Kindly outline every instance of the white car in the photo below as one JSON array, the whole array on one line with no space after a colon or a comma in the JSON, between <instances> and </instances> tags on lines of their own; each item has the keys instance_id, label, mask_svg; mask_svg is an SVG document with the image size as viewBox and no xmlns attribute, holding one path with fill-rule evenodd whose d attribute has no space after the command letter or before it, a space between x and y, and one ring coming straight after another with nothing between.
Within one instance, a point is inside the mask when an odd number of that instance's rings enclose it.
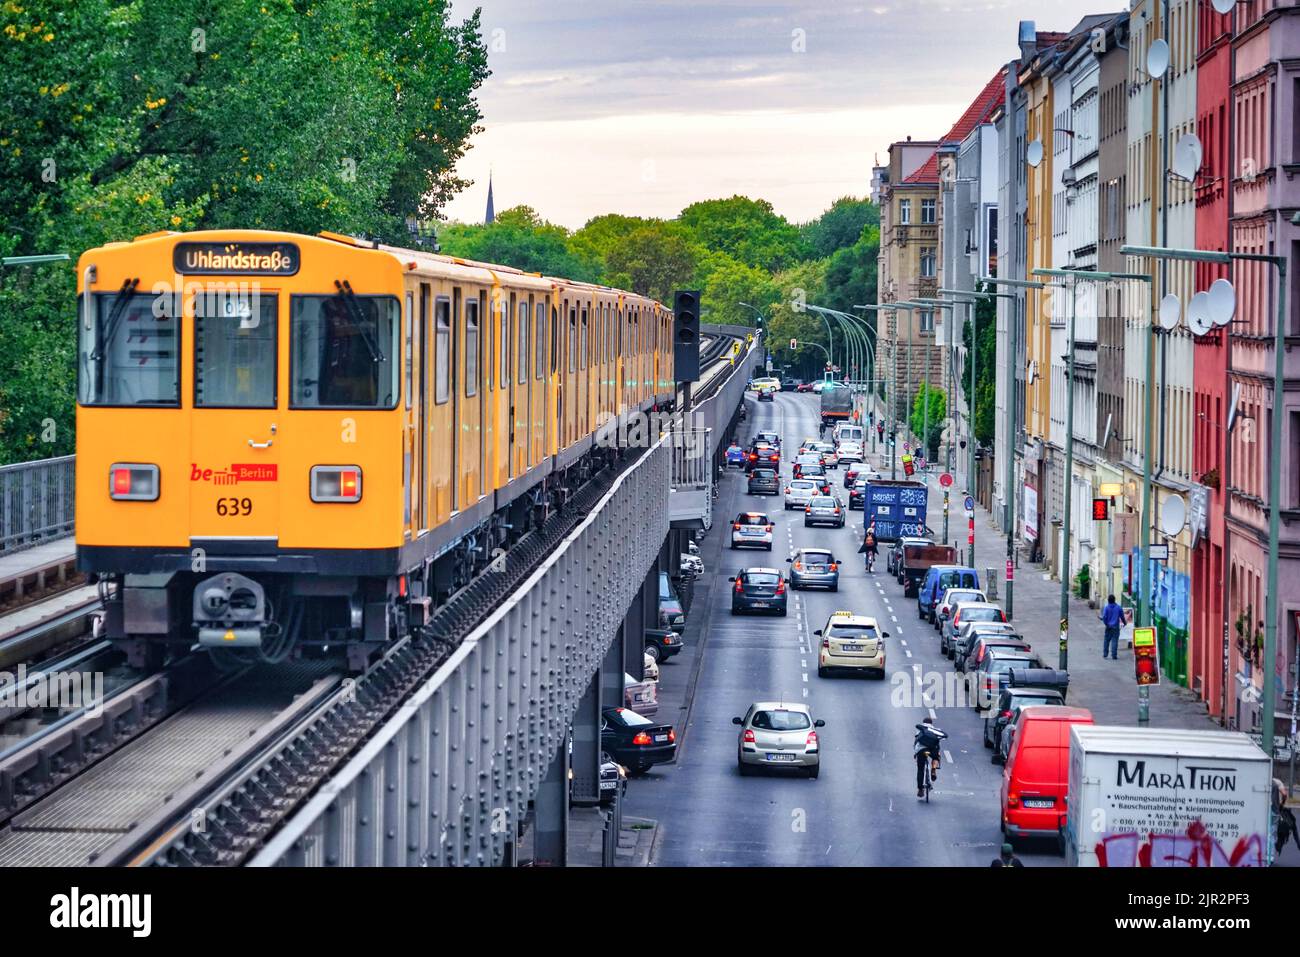
<instances>
[{"instance_id":1,"label":"white car","mask_svg":"<svg viewBox=\"0 0 1300 957\"><path fill-rule=\"evenodd\" d=\"M680 571L683 573L690 573L699 576L704 575L704 564L702 559L699 555L682 554L680 557Z\"/></svg>"},{"instance_id":2,"label":"white car","mask_svg":"<svg viewBox=\"0 0 1300 957\"><path fill-rule=\"evenodd\" d=\"M839 461L845 463L862 463L864 455L862 445L856 442L845 441L839 444L837 451Z\"/></svg>"},{"instance_id":3,"label":"white car","mask_svg":"<svg viewBox=\"0 0 1300 957\"><path fill-rule=\"evenodd\" d=\"M819 493L820 486L811 480L795 479L788 484L785 489L785 510L807 507L812 497Z\"/></svg>"},{"instance_id":4,"label":"white car","mask_svg":"<svg viewBox=\"0 0 1300 957\"><path fill-rule=\"evenodd\" d=\"M942 630L944 622L952 612L955 605L959 602L973 602L988 603L988 598L982 590L971 588L950 587L945 590L934 611L934 625L936 630Z\"/></svg>"},{"instance_id":5,"label":"white car","mask_svg":"<svg viewBox=\"0 0 1300 957\"><path fill-rule=\"evenodd\" d=\"M648 681L658 682L660 676L658 664L654 657L645 652L643 662L643 671L644 679Z\"/></svg>"},{"instance_id":6,"label":"white car","mask_svg":"<svg viewBox=\"0 0 1300 957\"><path fill-rule=\"evenodd\" d=\"M826 386L828 384L823 380L818 380L812 384L811 391L815 394L820 394Z\"/></svg>"},{"instance_id":7,"label":"white car","mask_svg":"<svg viewBox=\"0 0 1300 957\"><path fill-rule=\"evenodd\" d=\"M773 545L773 525L766 513L750 512L741 512L732 523L731 548L736 549L742 546L758 546L771 552Z\"/></svg>"}]
</instances>

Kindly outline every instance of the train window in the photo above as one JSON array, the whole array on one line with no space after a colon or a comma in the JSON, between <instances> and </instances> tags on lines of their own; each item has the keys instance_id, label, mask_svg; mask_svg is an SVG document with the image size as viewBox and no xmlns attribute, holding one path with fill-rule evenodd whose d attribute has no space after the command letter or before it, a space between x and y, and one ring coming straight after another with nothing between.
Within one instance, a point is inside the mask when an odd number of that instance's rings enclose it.
<instances>
[{"instance_id":1,"label":"train window","mask_svg":"<svg viewBox=\"0 0 1300 957\"><path fill-rule=\"evenodd\" d=\"M194 299L194 407L274 408L276 404L278 296L255 293L243 296L220 293L199 293Z\"/></svg>"},{"instance_id":2,"label":"train window","mask_svg":"<svg viewBox=\"0 0 1300 957\"><path fill-rule=\"evenodd\" d=\"M517 310L518 320L517 349L517 383L523 385L528 381L528 359L531 354L529 348L529 331L528 327L530 307L527 301L519 301Z\"/></svg>"},{"instance_id":3,"label":"train window","mask_svg":"<svg viewBox=\"0 0 1300 957\"><path fill-rule=\"evenodd\" d=\"M405 406L407 410L411 410L413 403L413 363L414 327L416 320L414 308L414 294L408 290L405 295L405 313L406 331L405 354Z\"/></svg>"},{"instance_id":4,"label":"train window","mask_svg":"<svg viewBox=\"0 0 1300 957\"><path fill-rule=\"evenodd\" d=\"M466 396L474 396L477 392L478 371L479 301L468 297L465 304L466 311L465 390Z\"/></svg>"},{"instance_id":5,"label":"train window","mask_svg":"<svg viewBox=\"0 0 1300 957\"><path fill-rule=\"evenodd\" d=\"M552 376L557 373L559 366L559 344L560 328L559 309L553 305L550 309L550 372Z\"/></svg>"},{"instance_id":6,"label":"train window","mask_svg":"<svg viewBox=\"0 0 1300 957\"><path fill-rule=\"evenodd\" d=\"M577 370L577 355L578 351L577 332L577 312L576 307L570 306L569 313L568 372L572 373Z\"/></svg>"},{"instance_id":7,"label":"train window","mask_svg":"<svg viewBox=\"0 0 1300 957\"><path fill-rule=\"evenodd\" d=\"M513 347L509 331L509 311L506 300L502 297L498 302L498 316L500 332L499 338L500 348L500 368L499 387L504 388L509 385L511 355Z\"/></svg>"},{"instance_id":8,"label":"train window","mask_svg":"<svg viewBox=\"0 0 1300 957\"><path fill-rule=\"evenodd\" d=\"M542 302L536 302L534 309L534 315L533 319L536 355L535 366L535 377L539 380L545 376L546 350L546 305Z\"/></svg>"},{"instance_id":9,"label":"train window","mask_svg":"<svg viewBox=\"0 0 1300 957\"><path fill-rule=\"evenodd\" d=\"M132 293L125 289L119 292L93 294L88 308L83 294L78 300L79 330L79 399L82 405L124 406L178 406L180 398L179 383L179 323L174 296Z\"/></svg>"},{"instance_id":10,"label":"train window","mask_svg":"<svg viewBox=\"0 0 1300 957\"><path fill-rule=\"evenodd\" d=\"M447 297L438 297L435 304L435 349L436 353L435 400L437 404L446 403L450 397L451 339L451 304Z\"/></svg>"},{"instance_id":11,"label":"train window","mask_svg":"<svg viewBox=\"0 0 1300 957\"><path fill-rule=\"evenodd\" d=\"M394 408L399 387L397 357L400 345L400 304L395 296L362 296L348 293L329 295L296 295L291 298L291 408Z\"/></svg>"},{"instance_id":12,"label":"train window","mask_svg":"<svg viewBox=\"0 0 1300 957\"><path fill-rule=\"evenodd\" d=\"M581 368L585 370L588 366L588 354L589 336L588 311L585 306L582 310L581 351Z\"/></svg>"}]
</instances>

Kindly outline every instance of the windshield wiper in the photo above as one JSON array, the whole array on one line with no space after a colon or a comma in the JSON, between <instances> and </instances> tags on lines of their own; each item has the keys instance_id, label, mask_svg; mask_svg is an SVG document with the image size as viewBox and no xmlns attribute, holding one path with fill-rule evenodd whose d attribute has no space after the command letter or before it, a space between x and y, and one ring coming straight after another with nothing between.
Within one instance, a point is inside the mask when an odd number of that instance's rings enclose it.
<instances>
[{"instance_id":1,"label":"windshield wiper","mask_svg":"<svg viewBox=\"0 0 1300 957\"><path fill-rule=\"evenodd\" d=\"M98 332L96 345L90 356L91 361L98 363L102 362L106 351L112 343L126 308L129 297L133 294L140 281L139 278L125 280L114 298L110 307L110 311L103 330Z\"/></svg>"},{"instance_id":2,"label":"windshield wiper","mask_svg":"<svg viewBox=\"0 0 1300 957\"><path fill-rule=\"evenodd\" d=\"M335 280L338 297L342 300L345 308L355 324L362 339L374 363L382 363L386 360L369 334L366 327L368 321L357 304L355 294L347 280Z\"/></svg>"}]
</instances>

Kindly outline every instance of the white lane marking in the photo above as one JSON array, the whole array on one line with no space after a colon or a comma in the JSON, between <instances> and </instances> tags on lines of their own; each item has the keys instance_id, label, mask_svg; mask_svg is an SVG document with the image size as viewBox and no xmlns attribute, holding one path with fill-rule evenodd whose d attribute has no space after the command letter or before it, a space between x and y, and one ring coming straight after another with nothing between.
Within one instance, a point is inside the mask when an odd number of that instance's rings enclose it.
<instances>
[{"instance_id":1,"label":"white lane marking","mask_svg":"<svg viewBox=\"0 0 1300 957\"><path fill-rule=\"evenodd\" d=\"M908 658L912 658L913 656L911 650L906 650L905 654Z\"/></svg>"},{"instance_id":2,"label":"white lane marking","mask_svg":"<svg viewBox=\"0 0 1300 957\"><path fill-rule=\"evenodd\" d=\"M807 659L805 658L801 660L801 667L805 669L807 668Z\"/></svg>"},{"instance_id":3,"label":"white lane marking","mask_svg":"<svg viewBox=\"0 0 1300 957\"><path fill-rule=\"evenodd\" d=\"M932 720L937 720L937 715L935 710L932 706L929 710L929 715Z\"/></svg>"},{"instance_id":4,"label":"white lane marking","mask_svg":"<svg viewBox=\"0 0 1300 957\"><path fill-rule=\"evenodd\" d=\"M955 762L954 761L951 751L947 749L945 749L944 753L946 761L951 765Z\"/></svg>"},{"instance_id":5,"label":"white lane marking","mask_svg":"<svg viewBox=\"0 0 1300 957\"><path fill-rule=\"evenodd\" d=\"M896 623L898 620L897 616L891 615L891 620Z\"/></svg>"},{"instance_id":6,"label":"white lane marking","mask_svg":"<svg viewBox=\"0 0 1300 957\"><path fill-rule=\"evenodd\" d=\"M802 679L804 683L808 682L808 675L805 671L802 675Z\"/></svg>"}]
</instances>

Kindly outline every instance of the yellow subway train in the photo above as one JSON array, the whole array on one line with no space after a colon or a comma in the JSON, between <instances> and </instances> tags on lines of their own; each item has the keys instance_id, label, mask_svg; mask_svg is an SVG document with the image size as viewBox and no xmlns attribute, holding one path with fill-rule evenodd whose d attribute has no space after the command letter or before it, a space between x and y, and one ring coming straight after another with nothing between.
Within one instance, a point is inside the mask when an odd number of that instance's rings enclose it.
<instances>
[{"instance_id":1,"label":"yellow subway train","mask_svg":"<svg viewBox=\"0 0 1300 957\"><path fill-rule=\"evenodd\" d=\"M140 664L157 663L170 646L195 642L276 661L313 645L344 646L358 665L396 634L412 612L427 614L554 509L610 452L595 436L606 419L666 407L673 402L672 313L657 301L618 290L326 233L314 236L268 231L160 232L86 251L79 261L76 541L79 567L110 583L105 629Z\"/></svg>"}]
</instances>

